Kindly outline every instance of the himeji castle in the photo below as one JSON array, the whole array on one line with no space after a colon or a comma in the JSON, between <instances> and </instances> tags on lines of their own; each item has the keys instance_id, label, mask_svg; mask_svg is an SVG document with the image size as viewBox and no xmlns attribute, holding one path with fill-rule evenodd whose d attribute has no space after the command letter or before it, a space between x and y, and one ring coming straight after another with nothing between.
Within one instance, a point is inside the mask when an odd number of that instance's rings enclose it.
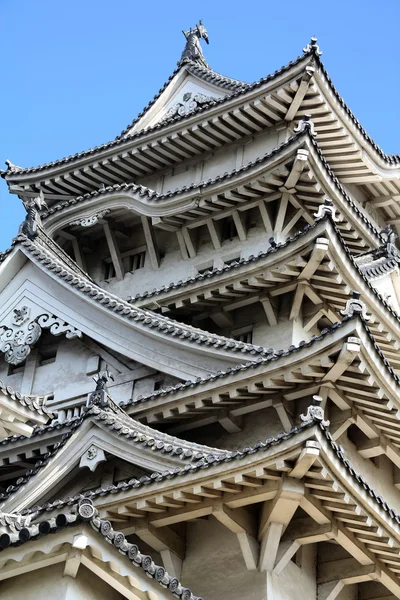
<instances>
[{"instance_id":1,"label":"himeji castle","mask_svg":"<svg viewBox=\"0 0 400 600\"><path fill-rule=\"evenodd\" d=\"M9 249L0 255L0 598L6 600L173 600L392 600L400 597L400 256L396 241L400 228L400 156L386 154L365 131L330 80L315 37L288 65L251 84L220 75L208 65L202 49L209 36L202 21L184 33L182 56L167 82L141 113L115 139L103 145L40 166L25 168L8 161L2 174L14 202L22 201L27 214Z\"/></svg>"}]
</instances>

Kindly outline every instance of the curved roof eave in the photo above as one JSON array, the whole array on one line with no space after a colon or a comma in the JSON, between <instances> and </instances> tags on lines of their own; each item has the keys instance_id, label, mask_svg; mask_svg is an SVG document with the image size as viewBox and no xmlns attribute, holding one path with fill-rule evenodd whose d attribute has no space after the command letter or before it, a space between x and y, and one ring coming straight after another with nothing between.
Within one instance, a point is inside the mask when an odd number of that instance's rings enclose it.
<instances>
[{"instance_id":1,"label":"curved roof eave","mask_svg":"<svg viewBox=\"0 0 400 600\"><path fill-rule=\"evenodd\" d=\"M244 356L262 356L267 352L265 348L212 334L185 324L179 323L164 316L159 316L149 311L132 307L129 303L99 287L87 277L74 271L66 264L59 261L51 249L45 249L21 234L14 242L14 247L10 254L6 255L8 259L0 267L0 274L4 264L9 264L14 253L20 250L35 264L63 286L89 301L98 305L100 309L129 325L132 328L152 338L166 341L178 349L183 349L186 345L186 354L191 346L194 353L220 361L237 362Z\"/></svg>"},{"instance_id":2,"label":"curved roof eave","mask_svg":"<svg viewBox=\"0 0 400 600\"><path fill-rule=\"evenodd\" d=\"M111 198L119 195L130 196L137 206L140 213L149 216L162 216L175 214L179 211L194 209L193 203L217 186L219 192L239 181L245 185L246 180L270 166L270 162L284 160L286 155L305 144L309 150L315 151L315 162L319 164L319 171L326 176L339 198L343 198L342 207L350 220L355 220L362 228L369 242L373 246L381 241L380 233L352 199L340 182L325 158L316 140L311 134L309 128L306 127L269 152L239 168L204 182L194 183L175 190L164 193L158 193L150 188L132 183L115 184L114 186L108 186L63 202L52 207L41 215L44 219L53 220L52 215L56 215L54 222L56 222L57 214L62 213L64 209L75 206L95 198ZM63 226L68 222L63 218L56 228ZM49 231L53 233L55 229L55 224ZM162 203L165 208L161 209Z\"/></svg>"}]
</instances>

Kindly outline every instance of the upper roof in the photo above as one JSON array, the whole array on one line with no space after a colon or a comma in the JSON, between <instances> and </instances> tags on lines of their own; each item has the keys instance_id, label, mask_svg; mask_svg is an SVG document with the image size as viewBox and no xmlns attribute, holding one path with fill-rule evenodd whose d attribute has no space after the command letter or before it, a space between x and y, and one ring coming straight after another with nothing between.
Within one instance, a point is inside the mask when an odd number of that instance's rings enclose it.
<instances>
[{"instance_id":1,"label":"upper roof","mask_svg":"<svg viewBox=\"0 0 400 600\"><path fill-rule=\"evenodd\" d=\"M334 86L320 58L320 53L314 37L303 51L303 55L285 65L270 75L250 84L226 77L212 70L203 59L189 55L183 58L164 85L138 116L112 141L79 153L35 167L23 168L15 165L7 161L8 169L1 174L9 181L15 176L48 170L57 166L74 163L80 160L98 156L104 151L132 141L136 138L145 136L154 130L167 129L170 124L187 119L196 114L206 112L213 106L225 103L234 98L244 95L273 81L283 74L292 70L300 64L303 68L312 65L320 73L333 97L357 131L381 160L389 166L398 166L400 162L400 155L390 155L384 152L372 139L361 125ZM217 94L200 103L191 109L154 123L142 129L139 124L147 125L145 118L166 94L167 89L171 90L171 86L180 86L182 75L194 77L199 83L209 86Z\"/></svg>"}]
</instances>

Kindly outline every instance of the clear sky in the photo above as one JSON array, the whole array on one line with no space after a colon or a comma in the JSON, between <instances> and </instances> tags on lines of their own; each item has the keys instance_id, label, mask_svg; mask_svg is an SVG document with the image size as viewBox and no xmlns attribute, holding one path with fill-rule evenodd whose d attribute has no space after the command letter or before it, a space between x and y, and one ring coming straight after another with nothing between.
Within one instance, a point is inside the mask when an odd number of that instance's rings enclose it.
<instances>
[{"instance_id":1,"label":"clear sky","mask_svg":"<svg viewBox=\"0 0 400 600\"><path fill-rule=\"evenodd\" d=\"M174 68L184 46L182 30L194 25L201 17L208 31L211 45L205 47L205 55L212 68L226 75L246 81L252 81L268 74L298 56L313 34L317 36L325 65L338 90L368 132L387 153L400 153L399 99L400 95L400 40L399 36L400 0L332 0L328 1L268 0L204 0L197 2L119 0L0 0L0 47L2 83L0 97L0 165L7 159L25 168L57 159L111 140L136 116L164 83ZM0 180L1 227L0 232L0 250L4 250L16 233L24 215L19 198L8 193L5 181Z\"/></svg>"}]
</instances>

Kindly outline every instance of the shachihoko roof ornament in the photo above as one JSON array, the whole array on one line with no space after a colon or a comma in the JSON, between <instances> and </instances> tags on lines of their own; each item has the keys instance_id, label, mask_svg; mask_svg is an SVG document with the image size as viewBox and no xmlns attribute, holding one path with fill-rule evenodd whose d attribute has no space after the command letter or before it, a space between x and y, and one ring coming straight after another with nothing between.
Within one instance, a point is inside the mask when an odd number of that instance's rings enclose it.
<instances>
[{"instance_id":1,"label":"shachihoko roof ornament","mask_svg":"<svg viewBox=\"0 0 400 600\"><path fill-rule=\"evenodd\" d=\"M204 57L201 46L200 40L204 39L208 45L209 43L208 33L201 20L193 29L191 27L189 31L182 30L183 33L186 39L186 44L180 60L177 65L179 65L187 61L191 61L199 63L205 67L209 67Z\"/></svg>"},{"instance_id":2,"label":"shachihoko roof ornament","mask_svg":"<svg viewBox=\"0 0 400 600\"><path fill-rule=\"evenodd\" d=\"M312 404L308 406L307 411L305 415L301 414L300 416L301 420L304 424L310 424L313 422L319 422L322 426L327 427L330 425L330 421L324 419L324 410L322 406L323 398L317 395L313 395Z\"/></svg>"},{"instance_id":3,"label":"shachihoko roof ornament","mask_svg":"<svg viewBox=\"0 0 400 600\"><path fill-rule=\"evenodd\" d=\"M321 219L328 215L331 217L334 222L338 222L339 220L336 215L336 210L333 201L328 198L324 198L324 204L319 205L318 210L314 215L314 218L317 220Z\"/></svg>"},{"instance_id":4,"label":"shachihoko roof ornament","mask_svg":"<svg viewBox=\"0 0 400 600\"><path fill-rule=\"evenodd\" d=\"M303 53L306 54L312 51L313 52L318 56L322 56L322 51L320 51L320 49L317 43L317 38L313 36L310 41L304 49L303 47Z\"/></svg>"},{"instance_id":5,"label":"shachihoko roof ornament","mask_svg":"<svg viewBox=\"0 0 400 600\"><path fill-rule=\"evenodd\" d=\"M27 212L26 217L20 228L19 233L25 234L32 241L38 234L38 224L41 224L40 218L39 211L43 209L48 209L44 196L43 192L41 191L38 197L23 200L23 205Z\"/></svg>"},{"instance_id":6,"label":"shachihoko roof ornament","mask_svg":"<svg viewBox=\"0 0 400 600\"><path fill-rule=\"evenodd\" d=\"M390 223L385 228L381 230L380 234L384 241L387 256L399 262L400 262L400 255L395 243L399 236L392 230Z\"/></svg>"},{"instance_id":7,"label":"shachihoko roof ornament","mask_svg":"<svg viewBox=\"0 0 400 600\"><path fill-rule=\"evenodd\" d=\"M310 134L312 137L316 137L317 134L314 127L314 124L311 119L311 115L309 114L305 114L296 127L293 131L295 132L293 133L299 133L308 130Z\"/></svg>"},{"instance_id":8,"label":"shachihoko roof ornament","mask_svg":"<svg viewBox=\"0 0 400 600\"><path fill-rule=\"evenodd\" d=\"M366 321L370 320L368 315L367 315L365 303L360 299L361 295L359 291L353 291L351 299L347 300L345 308L340 311L340 314L346 317L352 317L357 314L361 316Z\"/></svg>"}]
</instances>

